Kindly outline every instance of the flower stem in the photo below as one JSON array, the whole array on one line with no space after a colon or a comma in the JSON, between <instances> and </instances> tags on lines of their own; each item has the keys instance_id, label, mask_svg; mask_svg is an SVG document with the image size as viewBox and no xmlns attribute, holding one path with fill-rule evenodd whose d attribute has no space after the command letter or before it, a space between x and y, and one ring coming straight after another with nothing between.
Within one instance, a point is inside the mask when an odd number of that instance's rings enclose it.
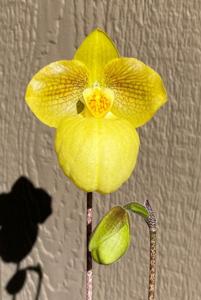
<instances>
[{"instance_id":1,"label":"flower stem","mask_svg":"<svg viewBox=\"0 0 201 300\"><path fill-rule=\"evenodd\" d=\"M92 300L92 274L93 276L92 269L92 257L90 252L88 248L91 234L92 232L92 202L93 196L92 192L88 192L87 195L87 264L86 283L86 300Z\"/></svg>"},{"instance_id":2,"label":"flower stem","mask_svg":"<svg viewBox=\"0 0 201 300\"><path fill-rule=\"evenodd\" d=\"M150 259L149 278L149 283L148 300L155 300L155 291L156 271L156 233L157 229L156 224L157 223L155 215L150 204L148 200L145 201L145 206L149 212L149 216L146 220L146 222L149 228L150 240Z\"/></svg>"}]
</instances>

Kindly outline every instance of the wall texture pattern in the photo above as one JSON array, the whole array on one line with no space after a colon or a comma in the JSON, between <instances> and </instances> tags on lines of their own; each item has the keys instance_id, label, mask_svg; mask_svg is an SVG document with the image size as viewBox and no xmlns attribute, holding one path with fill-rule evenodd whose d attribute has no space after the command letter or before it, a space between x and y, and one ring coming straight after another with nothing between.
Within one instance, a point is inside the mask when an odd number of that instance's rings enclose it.
<instances>
[{"instance_id":1,"label":"wall texture pattern","mask_svg":"<svg viewBox=\"0 0 201 300\"><path fill-rule=\"evenodd\" d=\"M15 297L6 292L18 289L9 282L17 269L40 266L43 275L39 300L84 300L85 282L85 228L86 194L78 190L63 174L58 165L53 146L54 130L46 127L37 120L25 105L24 96L26 85L37 70L52 61L72 58L74 52L86 35L96 27L101 27L114 39L122 55L136 57L156 69L163 76L169 97L169 102L147 125L139 129L141 140L141 148L137 166L129 181L116 192L108 196L94 195L94 224L112 206L134 200L143 202L148 197L157 212L159 226L158 243L157 299L194 300L201 300L201 233L201 149L201 81L201 2L197 0L188 1L160 0L140 1L122 0L0 0L0 186L0 221L1 231L0 242L5 239L9 245L6 255L0 244L0 300L29 300L36 299L39 273L29 270L23 287ZM149 242L147 229L143 222L135 217L132 228L132 244L126 256L119 262L111 266L105 267L94 264L94 300L127 299L145 300L147 296L147 275L149 258L148 247ZM48 205L49 196L33 199L39 206L44 203L44 215L35 217L35 206L29 208L29 201L16 199L22 195L14 189L10 191L21 176L26 176L30 182L25 184L44 194L39 188L43 189L51 196L52 214ZM20 260L18 252L26 236L29 249L25 258ZM27 213L17 215L19 207L15 202L26 203ZM18 240L16 227L28 229ZM25 226L28 213L34 218L31 227ZM9 230L11 236L3 235L2 231L5 226ZM28 243L31 229L33 239Z\"/></svg>"}]
</instances>

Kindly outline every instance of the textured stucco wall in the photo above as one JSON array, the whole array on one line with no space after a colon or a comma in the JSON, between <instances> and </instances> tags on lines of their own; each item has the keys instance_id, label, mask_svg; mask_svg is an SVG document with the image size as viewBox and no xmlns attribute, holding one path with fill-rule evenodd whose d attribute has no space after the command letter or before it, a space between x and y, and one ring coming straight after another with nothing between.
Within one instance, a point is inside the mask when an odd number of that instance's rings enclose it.
<instances>
[{"instance_id":1,"label":"textured stucco wall","mask_svg":"<svg viewBox=\"0 0 201 300\"><path fill-rule=\"evenodd\" d=\"M24 93L26 85L34 73L43 66L55 60L70 58L84 37L94 28L98 26L106 30L117 44L122 55L137 57L157 70L163 76L169 96L169 102L150 123L139 129L141 140L141 149L136 170L129 180L119 191L107 196L94 195L94 223L112 206L134 200L143 202L146 198L150 199L157 212L159 225L158 248L157 299L192 300L201 300L201 216L201 107L200 103L201 95L201 0L186 1L164 0L109 0L100 1L96 0L0 0L0 176L0 223L5 215L4 221L11 237L10 246L14 240L18 244L8 249L19 249L24 241L12 234L17 226L25 228L27 223L23 220L34 214L34 209L29 208L29 201L16 199L21 196L9 192L15 182L24 174L35 187L43 188L52 198L52 214L47 218L50 213L47 200L42 223L37 233L38 217L34 225L35 238L30 241L31 252L18 267L35 266L40 263L43 275L40 300L84 300L85 280L84 274L85 260L85 227L86 195L80 191L68 180L59 169L53 147L54 130L42 125L32 114L24 103ZM99 300L135 299L144 300L147 296L148 246L149 240L146 226L137 216L133 226L133 242L126 256L119 262L111 266L105 267L94 265L94 299ZM0 265L1 275L0 299L35 300L38 277L36 273L29 271L24 286L18 295L13 297L7 293L5 287L15 272L16 264L5 262L5 256ZM26 203L25 213L19 216L15 214L19 207L15 202ZM9 256L7 261L15 261L15 252L13 260ZM0 245L0 254L3 258L2 249Z\"/></svg>"}]
</instances>

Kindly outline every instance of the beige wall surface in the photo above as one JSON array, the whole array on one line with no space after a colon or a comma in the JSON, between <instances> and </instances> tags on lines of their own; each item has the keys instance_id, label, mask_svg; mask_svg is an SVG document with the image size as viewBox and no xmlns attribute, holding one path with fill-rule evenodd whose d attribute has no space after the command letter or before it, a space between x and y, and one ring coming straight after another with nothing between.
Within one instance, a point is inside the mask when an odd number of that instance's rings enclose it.
<instances>
[{"instance_id":1,"label":"beige wall surface","mask_svg":"<svg viewBox=\"0 0 201 300\"><path fill-rule=\"evenodd\" d=\"M151 122L138 130L141 138L141 148L136 169L130 179L115 193L105 196L94 194L94 225L110 207L119 204L124 204L132 200L142 202L148 197L157 212L159 229L158 238L157 300L201 300L201 117L201 1L163 0L102 0L0 0L0 181L0 254L1 258L0 271L0 299L25 300L37 299L37 288L42 300L84 300L85 284L85 228L86 194L75 187L63 174L58 165L53 145L54 130L40 123L29 110L24 101L25 88L34 73L43 66L53 61L63 59L71 59L75 50L90 31L98 26L104 29L114 40L122 55L136 57L153 67L162 75L168 92L169 102L158 113ZM134 299L139 300L147 299L147 275L149 259L148 247L149 243L147 228L140 218L133 216L132 229L132 243L128 252L121 261L113 265L105 267L94 264L94 300ZM19 278L13 278L17 267L20 271ZM22 290L20 283L25 281ZM41 277L41 286L37 287Z\"/></svg>"}]
</instances>

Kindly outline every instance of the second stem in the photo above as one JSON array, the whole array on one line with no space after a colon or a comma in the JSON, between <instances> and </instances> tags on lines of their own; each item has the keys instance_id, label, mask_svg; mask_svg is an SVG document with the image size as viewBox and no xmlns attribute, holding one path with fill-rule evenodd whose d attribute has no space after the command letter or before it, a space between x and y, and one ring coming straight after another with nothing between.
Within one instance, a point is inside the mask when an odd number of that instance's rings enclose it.
<instances>
[{"instance_id":1,"label":"second stem","mask_svg":"<svg viewBox=\"0 0 201 300\"><path fill-rule=\"evenodd\" d=\"M149 278L149 283L148 300L155 300L155 291L156 271L156 238L157 224L156 217L148 200L146 201L145 202L145 206L147 209L149 213L149 217L146 220L146 222L149 228L150 242L150 259Z\"/></svg>"}]
</instances>

